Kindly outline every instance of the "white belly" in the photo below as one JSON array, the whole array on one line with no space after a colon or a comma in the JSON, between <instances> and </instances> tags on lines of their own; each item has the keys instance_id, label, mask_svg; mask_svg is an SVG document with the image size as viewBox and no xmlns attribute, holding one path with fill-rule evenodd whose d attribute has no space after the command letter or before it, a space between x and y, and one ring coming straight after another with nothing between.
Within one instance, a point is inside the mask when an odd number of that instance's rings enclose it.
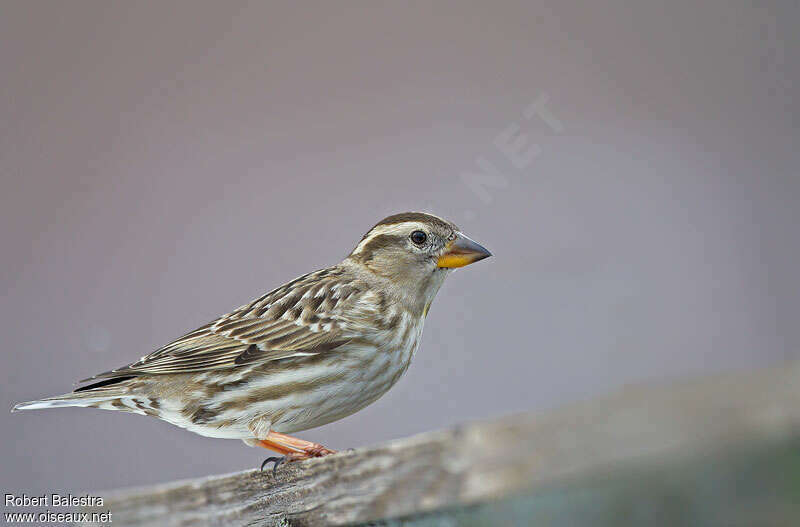
<instances>
[{"instance_id":1,"label":"white belly","mask_svg":"<svg viewBox=\"0 0 800 527\"><path fill-rule=\"evenodd\" d=\"M390 389L407 370L416 347L416 341L413 348L378 352L374 350L356 349L346 351L354 357L345 365L349 373L336 383L327 384L312 392L289 396L284 403L291 408L273 423L272 427L275 431L289 433L320 426L348 416L374 402Z\"/></svg>"},{"instance_id":2,"label":"white belly","mask_svg":"<svg viewBox=\"0 0 800 527\"><path fill-rule=\"evenodd\" d=\"M171 423L204 436L243 439L253 437L248 425L257 418L269 419L273 432L290 433L317 427L350 415L372 403L389 390L407 370L420 339L422 328L421 322L401 332L382 349L366 344L346 344L334 350L336 361L318 361L298 359L294 368L280 367L277 363L266 373L235 389L218 393L204 403L209 410L215 414L213 418L203 423L194 422L181 411L183 403L176 400L173 405L165 401L160 417ZM208 374L219 377L222 383L237 379L246 372L242 369L226 373ZM246 405L233 405L260 392L270 396L249 401Z\"/></svg>"}]
</instances>

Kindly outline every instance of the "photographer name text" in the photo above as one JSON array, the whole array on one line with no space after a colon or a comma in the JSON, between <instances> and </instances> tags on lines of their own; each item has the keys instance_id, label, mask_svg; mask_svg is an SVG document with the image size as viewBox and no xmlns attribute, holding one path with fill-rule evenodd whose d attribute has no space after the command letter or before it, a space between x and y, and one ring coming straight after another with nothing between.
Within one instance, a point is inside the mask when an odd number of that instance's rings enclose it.
<instances>
[{"instance_id":1,"label":"photographer name text","mask_svg":"<svg viewBox=\"0 0 800 527\"><path fill-rule=\"evenodd\" d=\"M78 496L71 494L59 494L55 493L38 495L33 496L25 494L18 495L6 493L4 501L6 507L70 507L103 506L104 502L103 497L87 495Z\"/></svg>"}]
</instances>

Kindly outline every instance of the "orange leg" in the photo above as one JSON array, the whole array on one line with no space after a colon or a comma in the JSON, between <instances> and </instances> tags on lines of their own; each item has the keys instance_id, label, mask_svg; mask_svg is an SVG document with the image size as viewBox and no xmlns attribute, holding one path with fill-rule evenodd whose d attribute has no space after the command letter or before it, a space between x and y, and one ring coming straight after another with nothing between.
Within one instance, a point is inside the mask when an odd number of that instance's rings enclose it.
<instances>
[{"instance_id":1,"label":"orange leg","mask_svg":"<svg viewBox=\"0 0 800 527\"><path fill-rule=\"evenodd\" d=\"M284 455L287 461L295 461L317 457L321 457L335 453L335 451L326 448L319 444L271 431L270 431L265 439L259 440L258 444L263 447L275 451Z\"/></svg>"}]
</instances>

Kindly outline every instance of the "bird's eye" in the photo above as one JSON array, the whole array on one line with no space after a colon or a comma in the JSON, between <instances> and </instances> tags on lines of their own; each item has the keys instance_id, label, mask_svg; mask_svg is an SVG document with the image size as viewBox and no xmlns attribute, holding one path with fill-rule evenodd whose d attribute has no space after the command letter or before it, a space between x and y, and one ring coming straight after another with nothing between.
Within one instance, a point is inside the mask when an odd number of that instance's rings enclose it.
<instances>
[{"instance_id":1,"label":"bird's eye","mask_svg":"<svg viewBox=\"0 0 800 527\"><path fill-rule=\"evenodd\" d=\"M411 233L410 237L413 243L417 245L422 245L427 239L427 235L422 231L418 230Z\"/></svg>"}]
</instances>

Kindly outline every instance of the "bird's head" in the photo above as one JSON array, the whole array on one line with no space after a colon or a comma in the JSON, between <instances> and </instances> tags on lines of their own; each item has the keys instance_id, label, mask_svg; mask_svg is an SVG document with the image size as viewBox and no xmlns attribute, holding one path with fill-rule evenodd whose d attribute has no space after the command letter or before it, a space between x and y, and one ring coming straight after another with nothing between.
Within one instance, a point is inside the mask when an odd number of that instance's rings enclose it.
<instances>
[{"instance_id":1,"label":"bird's head","mask_svg":"<svg viewBox=\"0 0 800 527\"><path fill-rule=\"evenodd\" d=\"M399 286L412 289L416 286L427 289L429 284L438 286L448 270L464 266L491 256L489 251L463 234L455 224L433 215L419 212L407 212L389 216L378 223L368 231L350 255L349 259L365 267L375 274L389 279Z\"/></svg>"}]
</instances>

